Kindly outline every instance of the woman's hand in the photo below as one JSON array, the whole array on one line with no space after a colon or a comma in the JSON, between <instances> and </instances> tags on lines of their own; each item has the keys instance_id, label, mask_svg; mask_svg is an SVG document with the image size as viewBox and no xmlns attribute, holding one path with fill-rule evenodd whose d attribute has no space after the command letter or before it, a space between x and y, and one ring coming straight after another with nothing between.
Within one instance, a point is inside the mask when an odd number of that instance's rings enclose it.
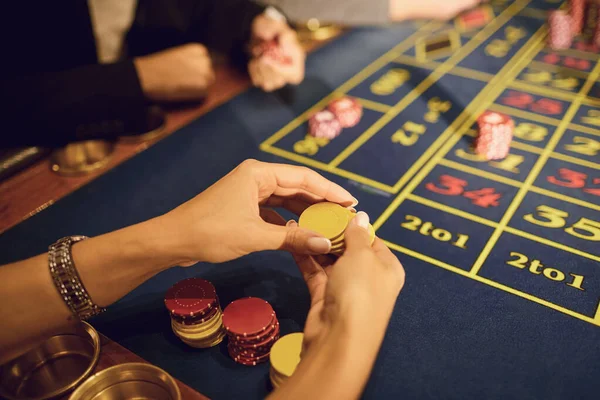
<instances>
[{"instance_id":1,"label":"woman's hand","mask_svg":"<svg viewBox=\"0 0 600 400\"><path fill-rule=\"evenodd\" d=\"M215 262L225 262L256 251L282 249L302 254L326 254L330 249L331 241L312 232L295 227L278 225L281 218L276 212L268 207L282 207L298 215L311 204L322 201L334 202L346 206L354 206L357 202L345 189L307 168L280 164L270 164L248 159L206 190L194 198L161 217L160 225L166 230L169 242L165 245L171 249L181 265L190 265L198 261Z\"/></svg>"}]
</instances>

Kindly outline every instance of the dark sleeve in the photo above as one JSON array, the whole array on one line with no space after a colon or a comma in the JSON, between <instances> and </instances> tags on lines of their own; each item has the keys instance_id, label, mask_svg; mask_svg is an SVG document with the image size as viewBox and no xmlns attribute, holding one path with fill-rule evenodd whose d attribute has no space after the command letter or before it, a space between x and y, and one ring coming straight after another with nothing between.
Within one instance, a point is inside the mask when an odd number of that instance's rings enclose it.
<instances>
[{"instance_id":1,"label":"dark sleeve","mask_svg":"<svg viewBox=\"0 0 600 400\"><path fill-rule=\"evenodd\" d=\"M129 55L133 57L157 52L161 50L191 42L198 42L213 50L229 55L235 63L245 65L246 57L246 46L250 38L252 22L256 16L263 12L265 7L248 0L139 0L135 19L127 37Z\"/></svg>"},{"instance_id":2,"label":"dark sleeve","mask_svg":"<svg viewBox=\"0 0 600 400\"><path fill-rule=\"evenodd\" d=\"M28 145L59 146L71 141L104 138L109 139L128 134L145 133L148 108L133 62L125 61L120 63L103 65L90 65L62 71L41 73L33 75L13 78L5 78L0 81L0 91L3 101L4 128L0 140L3 147Z\"/></svg>"}]
</instances>

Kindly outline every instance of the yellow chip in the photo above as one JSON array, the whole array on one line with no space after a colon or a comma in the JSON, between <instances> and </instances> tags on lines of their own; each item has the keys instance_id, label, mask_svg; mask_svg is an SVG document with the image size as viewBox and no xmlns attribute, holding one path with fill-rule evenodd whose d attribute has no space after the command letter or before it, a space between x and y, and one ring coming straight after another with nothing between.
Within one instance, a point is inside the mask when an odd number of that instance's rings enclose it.
<instances>
[{"instance_id":1,"label":"yellow chip","mask_svg":"<svg viewBox=\"0 0 600 400\"><path fill-rule=\"evenodd\" d=\"M270 363L275 372L284 377L291 377L300 361L300 356L302 349L303 333L294 333L281 337L272 347L270 353Z\"/></svg>"},{"instance_id":2,"label":"yellow chip","mask_svg":"<svg viewBox=\"0 0 600 400\"><path fill-rule=\"evenodd\" d=\"M182 338L189 340L205 340L210 338L218 332L223 329L222 322L222 316L219 317L219 322L212 327L206 330L198 332L182 331L174 327L174 331L176 335Z\"/></svg>"},{"instance_id":3,"label":"yellow chip","mask_svg":"<svg viewBox=\"0 0 600 400\"><path fill-rule=\"evenodd\" d=\"M348 210L338 204L325 202L315 204L307 208L301 215L299 219L299 226L303 228L311 230L318 233L331 240L337 239L345 230L349 221Z\"/></svg>"}]
</instances>

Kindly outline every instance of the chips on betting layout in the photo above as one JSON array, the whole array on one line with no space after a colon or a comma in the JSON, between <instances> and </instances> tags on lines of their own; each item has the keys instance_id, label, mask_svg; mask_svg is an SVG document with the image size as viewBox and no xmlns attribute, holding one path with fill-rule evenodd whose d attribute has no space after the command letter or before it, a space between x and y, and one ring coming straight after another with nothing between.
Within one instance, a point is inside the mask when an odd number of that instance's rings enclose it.
<instances>
[{"instance_id":1,"label":"chips on betting layout","mask_svg":"<svg viewBox=\"0 0 600 400\"><path fill-rule=\"evenodd\" d=\"M327 110L323 110L313 115L309 120L309 131L310 135L316 138L325 138L330 140L335 138L342 132L342 127L340 122L333 113Z\"/></svg>"},{"instance_id":2,"label":"chips on betting layout","mask_svg":"<svg viewBox=\"0 0 600 400\"><path fill-rule=\"evenodd\" d=\"M301 333L292 333L282 337L272 346L269 358L271 365L269 375L273 388L277 388L295 372L297 366L300 362L304 335Z\"/></svg>"},{"instance_id":3,"label":"chips on betting layout","mask_svg":"<svg viewBox=\"0 0 600 400\"><path fill-rule=\"evenodd\" d=\"M504 158L508 155L513 136L514 126L514 121L507 115L498 112L490 111L486 111L479 116L477 121L478 125L478 135L475 141L475 152L483 157L487 160L495 160Z\"/></svg>"},{"instance_id":4,"label":"chips on betting layout","mask_svg":"<svg viewBox=\"0 0 600 400\"><path fill-rule=\"evenodd\" d=\"M345 250L344 234L349 222L356 216L354 212L334 203L324 202L312 205L305 210L301 215L298 223L300 227L318 233L331 241L331 249L330 254L341 256ZM375 238L375 232L373 227L369 223L369 235L372 243Z\"/></svg>"},{"instance_id":5,"label":"chips on betting layout","mask_svg":"<svg viewBox=\"0 0 600 400\"><path fill-rule=\"evenodd\" d=\"M281 64L291 64L292 60L285 52L282 47L279 43L277 39L269 41L264 41L253 47L252 52L255 58L267 57Z\"/></svg>"},{"instance_id":6,"label":"chips on betting layout","mask_svg":"<svg viewBox=\"0 0 600 400\"><path fill-rule=\"evenodd\" d=\"M548 44L552 49L557 50L567 49L571 46L573 39L572 17L565 11L559 10L549 12L548 22L549 26L548 39Z\"/></svg>"},{"instance_id":7,"label":"chips on betting layout","mask_svg":"<svg viewBox=\"0 0 600 400\"><path fill-rule=\"evenodd\" d=\"M362 106L356 99L346 96L332 101L328 106L328 110L331 111L340 122L342 128L348 128L356 126L362 118L363 110Z\"/></svg>"},{"instance_id":8,"label":"chips on betting layout","mask_svg":"<svg viewBox=\"0 0 600 400\"><path fill-rule=\"evenodd\" d=\"M571 19L571 25L572 35L576 36L582 33L584 23L586 4L586 0L569 0L569 7Z\"/></svg>"},{"instance_id":9,"label":"chips on betting layout","mask_svg":"<svg viewBox=\"0 0 600 400\"><path fill-rule=\"evenodd\" d=\"M215 288L209 281L197 278L190 278L179 282L172 286L166 293L164 301L166 307L170 313L172 330L180 340L190 346L197 348L207 348L217 345L223 340L225 333L222 322L222 314Z\"/></svg>"},{"instance_id":10,"label":"chips on betting layout","mask_svg":"<svg viewBox=\"0 0 600 400\"><path fill-rule=\"evenodd\" d=\"M279 322L273 309L267 301L254 297L249 297L233 301L223 310L223 324L229 340L228 345L228 353L238 364L253 366L268 360L271 348L279 338L280 332Z\"/></svg>"}]
</instances>

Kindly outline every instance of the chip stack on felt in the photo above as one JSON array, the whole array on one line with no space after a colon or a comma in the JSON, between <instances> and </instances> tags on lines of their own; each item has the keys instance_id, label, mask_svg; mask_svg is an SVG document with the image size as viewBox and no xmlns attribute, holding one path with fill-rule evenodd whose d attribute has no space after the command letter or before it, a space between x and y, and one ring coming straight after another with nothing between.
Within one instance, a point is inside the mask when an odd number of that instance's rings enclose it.
<instances>
[{"instance_id":1,"label":"chip stack on felt","mask_svg":"<svg viewBox=\"0 0 600 400\"><path fill-rule=\"evenodd\" d=\"M361 120L363 112L362 105L356 99L346 96L331 101L327 108L316 113L309 118L309 134L314 137L319 138L325 138L330 140L336 138L342 132L343 128L350 128L356 126Z\"/></svg>"},{"instance_id":2,"label":"chip stack on felt","mask_svg":"<svg viewBox=\"0 0 600 400\"><path fill-rule=\"evenodd\" d=\"M254 297L248 297L233 301L223 310L223 323L229 340L228 345L229 355L239 364L251 366L267 361L272 346L279 338L280 331L279 324L275 312L269 303L262 299Z\"/></svg>"},{"instance_id":3,"label":"chip stack on felt","mask_svg":"<svg viewBox=\"0 0 600 400\"><path fill-rule=\"evenodd\" d=\"M222 323L222 314L215 288L209 281L197 278L190 278L177 283L168 290L164 299L166 308L170 311L172 331L185 343L196 348L208 348L219 344L223 339L225 335Z\"/></svg>"},{"instance_id":4,"label":"chip stack on felt","mask_svg":"<svg viewBox=\"0 0 600 400\"><path fill-rule=\"evenodd\" d=\"M271 367L270 368L269 377L273 388L277 388L294 373L297 366L300 363L304 333L292 333L282 337L275 343L271 349L270 358Z\"/></svg>"},{"instance_id":5,"label":"chip stack on felt","mask_svg":"<svg viewBox=\"0 0 600 400\"><path fill-rule=\"evenodd\" d=\"M486 111L477 118L478 128L478 135L475 141L475 152L483 157L487 160L496 160L505 158L509 152L514 130L514 121L508 116L498 112L490 111Z\"/></svg>"},{"instance_id":6,"label":"chip stack on felt","mask_svg":"<svg viewBox=\"0 0 600 400\"><path fill-rule=\"evenodd\" d=\"M345 250L345 245L344 234L349 222L357 215L351 210L345 208L335 203L324 202L312 205L305 210L301 215L298 223L300 227L318 233L331 241L331 249L330 254L341 256ZM373 227L369 223L369 235L372 243L375 238L375 232Z\"/></svg>"},{"instance_id":7,"label":"chip stack on felt","mask_svg":"<svg viewBox=\"0 0 600 400\"><path fill-rule=\"evenodd\" d=\"M569 7L571 19L571 25L572 35L575 36L581 34L583 29L585 15L586 5L586 0L569 0Z\"/></svg>"},{"instance_id":8,"label":"chip stack on felt","mask_svg":"<svg viewBox=\"0 0 600 400\"><path fill-rule=\"evenodd\" d=\"M565 11L559 10L549 12L548 22L549 26L548 37L548 43L551 48L555 50L567 49L571 46L573 39L573 27L572 16Z\"/></svg>"}]
</instances>

